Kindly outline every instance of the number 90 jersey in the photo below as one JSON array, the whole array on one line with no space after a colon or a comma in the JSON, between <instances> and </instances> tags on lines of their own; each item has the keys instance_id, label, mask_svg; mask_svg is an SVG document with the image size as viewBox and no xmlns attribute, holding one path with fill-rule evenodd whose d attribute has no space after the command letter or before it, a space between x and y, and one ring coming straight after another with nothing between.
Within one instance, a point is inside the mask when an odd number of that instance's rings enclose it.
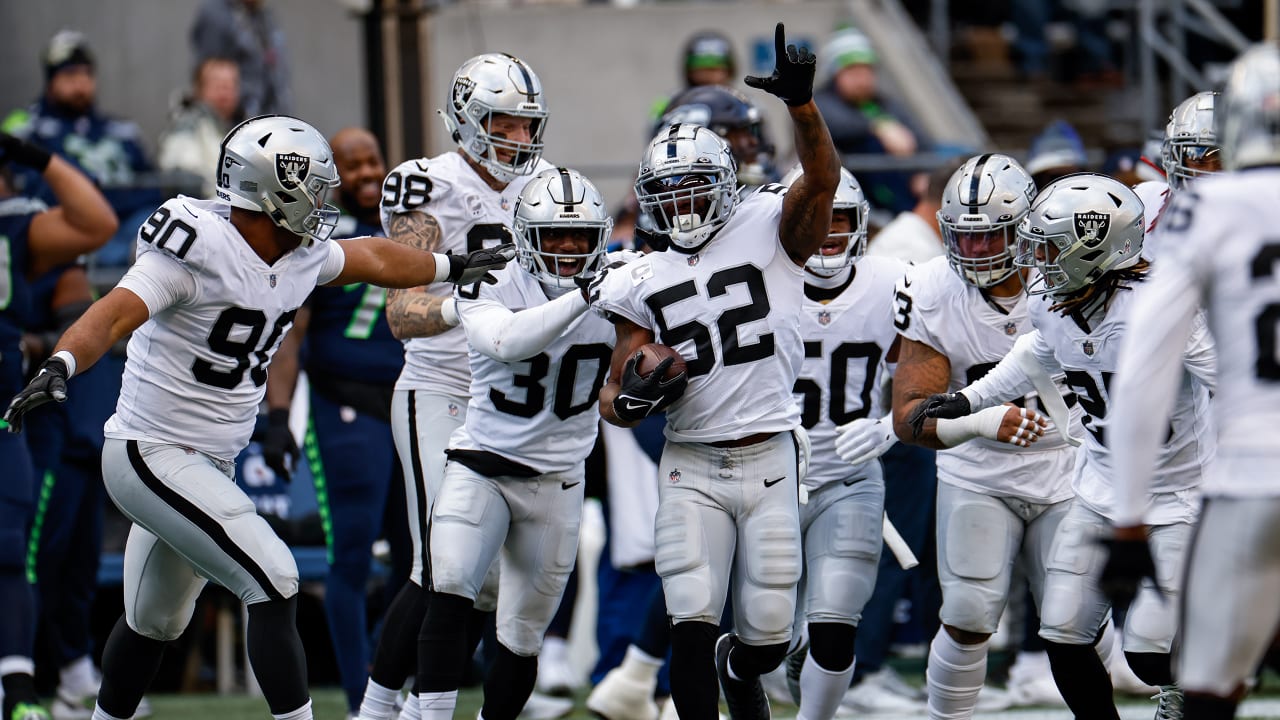
<instances>
[{"instance_id":1,"label":"number 90 jersey","mask_svg":"<svg viewBox=\"0 0 1280 720\"><path fill-rule=\"evenodd\" d=\"M864 256L857 260L850 284L836 297L826 304L805 298L801 320L804 356L801 373L795 384L795 393L801 405L802 424L808 432L813 450L804 484L812 490L828 483L867 477L866 464L853 468L835 453L836 426L862 418L880 418L885 412L879 390L885 357L897 336L895 324L895 285L907 269L906 263L891 257Z\"/></svg>"},{"instance_id":2,"label":"number 90 jersey","mask_svg":"<svg viewBox=\"0 0 1280 720\"><path fill-rule=\"evenodd\" d=\"M1009 352L1019 336L1031 331L1025 294L1005 314L985 299L979 289L964 282L951 268L946 257L939 257L912 268L900 283L895 297L898 307L895 321L903 338L927 345L949 359L951 375L947 391L955 391L981 378ZM1039 503L1059 502L1072 496L1070 485L1076 451L1055 432L1046 434L1028 449L980 437L937 453L938 480L982 494L1015 497ZM1074 433L1079 434L1080 410L1058 376L1055 381L1069 403Z\"/></svg>"},{"instance_id":3,"label":"number 90 jersey","mask_svg":"<svg viewBox=\"0 0 1280 720\"><path fill-rule=\"evenodd\" d=\"M481 353L469 346L471 394L464 426L454 431L448 448L488 451L530 467L541 473L565 472L582 464L593 447L599 423L598 395L607 375L616 334L611 323L593 312L584 312L538 354L515 362L504 362ZM494 273L498 283L481 285L476 299L458 298L458 309L465 327L473 313L490 304L515 312L549 302L541 283L515 262Z\"/></svg>"},{"instance_id":4,"label":"number 90 jersey","mask_svg":"<svg viewBox=\"0 0 1280 720\"><path fill-rule=\"evenodd\" d=\"M396 215L412 212L421 212L434 218L440 228L440 245L433 251L460 254L512 241L509 227L513 220L516 201L527 182L540 172L554 166L542 159L531 174L517 177L500 192L492 189L456 150L432 158L406 161L390 172L384 181L381 208L382 225L388 237L393 237L393 222ZM465 397L468 393L469 381L466 338L462 329L454 328L432 337L405 340L405 365L396 386L398 390L429 389L440 393ZM431 294L445 296L453 294L453 285L438 282L427 289Z\"/></svg>"},{"instance_id":5,"label":"number 90 jersey","mask_svg":"<svg viewBox=\"0 0 1280 720\"><path fill-rule=\"evenodd\" d=\"M601 285L598 307L653 331L657 342L674 347L686 361L689 383L685 394L667 409L666 436L672 441L705 443L738 439L759 433L788 431L799 425L800 411L791 392L804 354L798 325L803 295L803 269L789 258L778 237L783 187L769 184L744 200L712 240L698 254L684 254L670 250L649 254L608 275Z\"/></svg>"},{"instance_id":6,"label":"number 90 jersey","mask_svg":"<svg viewBox=\"0 0 1280 720\"><path fill-rule=\"evenodd\" d=\"M230 204L180 197L166 202L138 229L137 260L117 285L136 294L147 306L151 318L132 334L116 412L105 424L107 438L156 442L184 446L230 461L248 444L265 390L268 365L303 302L318 284L329 282L341 273L346 258L340 245L329 241L294 250L270 266L257 256L230 222Z\"/></svg>"}]
</instances>

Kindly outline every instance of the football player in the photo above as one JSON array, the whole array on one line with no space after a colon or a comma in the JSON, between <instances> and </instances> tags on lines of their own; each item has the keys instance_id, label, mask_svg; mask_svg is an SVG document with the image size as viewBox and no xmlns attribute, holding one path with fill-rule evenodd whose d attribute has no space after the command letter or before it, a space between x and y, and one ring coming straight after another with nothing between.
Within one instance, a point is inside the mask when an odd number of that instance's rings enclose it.
<instances>
[{"instance_id":1,"label":"football player","mask_svg":"<svg viewBox=\"0 0 1280 720\"><path fill-rule=\"evenodd\" d=\"M1157 255L1158 239L1152 236L1172 194L1184 191L1198 178L1214 174L1221 169L1220 149L1217 140L1215 117L1215 107L1218 93L1206 91L1191 96L1175 107L1167 123L1161 148L1161 163L1165 173L1165 180L1143 182L1132 188L1144 204L1145 230L1143 256L1153 263Z\"/></svg>"},{"instance_id":2,"label":"football player","mask_svg":"<svg viewBox=\"0 0 1280 720\"><path fill-rule=\"evenodd\" d=\"M487 720L515 720L535 686L538 652L576 560L585 478L585 460L594 445L599 419L592 409L608 370L614 336L610 322L588 311L587 294L576 285L599 274L611 224L600 192L576 171L557 167L539 174L526 184L513 210L518 262L499 273L496 285L458 289L457 310L469 345L471 395L465 424L448 438L446 469L432 506L428 550L431 570L418 671L418 702L423 720L452 719L465 666L474 648L468 638L468 619L492 565L500 567L496 627L497 650L486 674L482 715Z\"/></svg>"},{"instance_id":3,"label":"football player","mask_svg":"<svg viewBox=\"0 0 1280 720\"><path fill-rule=\"evenodd\" d=\"M674 97L668 109L653 129L654 133L677 122L702 125L711 129L727 141L738 165L737 178L740 185L752 189L778 179L778 172L774 165L772 145L766 136L761 112L744 94L732 88L721 85L700 85L688 89Z\"/></svg>"},{"instance_id":4,"label":"football player","mask_svg":"<svg viewBox=\"0 0 1280 720\"><path fill-rule=\"evenodd\" d=\"M439 252L462 253L506 242L516 199L533 174L552 166L541 158L548 112L539 78L526 62L507 54L487 53L466 60L455 73L442 117L458 147L433 158L411 159L394 168L383 183L382 223L388 237L398 243ZM464 423L468 409L470 375L464 331L455 329L459 321L449 285L438 284L388 292L386 312L392 332L405 344L405 365L396 384L392 404L392 427L403 470L413 556L411 575L389 608L359 714L361 720L390 720L399 688L414 671L419 653L432 650L418 642L430 580L426 543L430 509L442 476L448 439ZM474 648L480 640L485 614L495 608L496 575L476 602L469 643Z\"/></svg>"},{"instance_id":5,"label":"football player","mask_svg":"<svg viewBox=\"0 0 1280 720\"><path fill-rule=\"evenodd\" d=\"M23 386L22 337L36 314L29 279L40 276L104 245L117 228L117 217L92 180L67 161L35 145L5 133L0 133L0 167L5 171L0 187L0 250L5 260L0 272L0 389L16 394ZM3 720L39 720L50 716L39 704L33 681L36 620L36 599L26 573L28 537L36 511L38 494L32 458L24 439L5 433L0 438L0 463L5 469L4 489L0 495L0 606L6 610L0 615L0 685L4 690ZM11 165L41 176L61 205L51 209L39 200L11 195L9 185Z\"/></svg>"},{"instance_id":6,"label":"football player","mask_svg":"<svg viewBox=\"0 0 1280 720\"><path fill-rule=\"evenodd\" d=\"M451 256L409 248L386 239L370 237L327 242L338 213L324 198L339 183L330 146L312 126L288 116L263 116L240 123L223 141L218 171L218 199L205 201L181 197L167 201L138 229L138 259L118 284L64 333L52 356L10 404L5 419L18 431L24 414L45 402L66 400L68 379L98 360L112 344L132 332L117 411L106 424L102 471L108 494L133 525L125 548L124 613L105 645L102 686L94 712L95 720L129 719L158 668L166 642L179 637L191 618L199 592L210 579L235 593L247 606L247 652L273 716L285 720L311 719L303 649L295 623L298 572L291 552L256 512L253 502L231 482L234 458L247 445L264 392L268 365L301 304L317 285L365 282L407 288L433 282L476 283L512 256L510 247Z\"/></svg>"},{"instance_id":7,"label":"football player","mask_svg":"<svg viewBox=\"0 0 1280 720\"><path fill-rule=\"evenodd\" d=\"M801 416L791 392L804 353L799 331L805 264L827 239L832 203L840 179L838 155L812 98L815 59L808 50L786 45L783 24L775 32L776 67L770 77L746 77L747 84L778 96L788 105L804 175L789 189L769 185L739 201L735 168L728 143L708 128L680 123L660 131L644 152L635 186L637 197L671 247L651 254L604 278L596 304L615 319L617 338L609 379L600 395L600 412L608 422L629 427L656 411L667 410L666 444L660 464L661 489L656 524L656 561L672 623L671 695L682 720L717 719L717 675L734 720L765 720L770 711L758 676L777 667L787 653L801 564L798 494ZM657 371L643 378L636 372L637 349L650 341L674 347L686 361L686 372L665 381ZM720 616L732 591L736 633L718 637Z\"/></svg>"},{"instance_id":8,"label":"football player","mask_svg":"<svg viewBox=\"0 0 1280 720\"><path fill-rule=\"evenodd\" d=\"M1035 190L1032 178L1015 160L999 153L970 157L944 186L938 219L947 254L909 270L896 293L901 344L892 392L895 431L903 441L937 449L938 484L936 529L942 624L932 641L927 672L929 717L934 718L972 718L985 682L989 641L1009 600L1013 563L1023 562L1036 605L1043 604L1045 567L1055 532L1068 507L1074 450L1059 434L1046 435L1037 402L1011 393L1015 405L998 405L975 417L913 426L908 421L923 400L936 393L965 386L994 366L1031 327L1023 288L1027 271L1013 265L1014 228L1028 213ZM1055 418L1055 422L1078 426L1080 409L1073 406L1068 417Z\"/></svg>"},{"instance_id":9,"label":"football player","mask_svg":"<svg viewBox=\"0 0 1280 720\"><path fill-rule=\"evenodd\" d=\"M801 423L809 435L813 452L800 488L800 522L804 562L796 637L807 629L807 646L788 658L788 677L803 720L829 720L835 715L853 674L855 639L861 613L874 588L881 550L884 483L879 457L896 440L879 389L889 360L896 360L895 287L908 265L891 257L865 257L869 205L853 175L844 168L834 200L829 237L806 262L801 324L804 358L793 392L801 407ZM789 188L802 173L796 167L781 182Z\"/></svg>"},{"instance_id":10,"label":"football player","mask_svg":"<svg viewBox=\"0 0 1280 720\"><path fill-rule=\"evenodd\" d=\"M931 396L912 411L917 423L927 417L962 418L1026 393L1039 373L1063 374L1083 413L1084 443L1076 461L1072 485L1076 495L1062 519L1048 557L1041 607L1041 634L1047 644L1053 674L1065 700L1077 717L1117 718L1110 680L1095 648L1109 619L1110 604L1097 585L1107 552L1099 542L1115 519L1115 487L1108 430L1109 391L1117 368L1120 342L1129 330L1140 331L1126 319L1137 286L1147 279L1148 263L1142 256L1144 229L1143 207L1136 194L1118 181L1104 175L1086 173L1063 177L1041 190L1027 217L1018 225L1017 265L1035 268L1039 274L1028 289L1032 330L993 370L957 392ZM1126 618L1123 647L1128 664L1142 681L1160 687L1158 718L1181 706L1181 693L1173 681L1170 653L1174 640L1181 571L1199 506L1198 489L1203 468L1214 451L1206 409L1213 380L1214 349L1201 322L1180 351L1174 353L1188 372L1169 400L1177 405L1171 422L1163 427L1163 441L1146 517L1158 561L1155 584L1145 587Z\"/></svg>"},{"instance_id":11,"label":"football player","mask_svg":"<svg viewBox=\"0 0 1280 720\"><path fill-rule=\"evenodd\" d=\"M340 677L351 716L357 713L368 678L369 638L365 598L372 557L370 548L386 526L392 556L391 590L396 591L409 575L408 529L404 522L403 480L390 425L392 394L404 363L402 344L393 336L384 311L388 289L372 285L354 284L344 287L318 287L301 308L274 359L267 383L268 428L261 444L265 461L277 474L287 477L300 453L289 425L290 409L303 356L308 380L310 410L305 443L328 550L329 570L325 580L324 606ZM330 141L340 181L336 196L341 214L334 232L336 238L384 234L379 224L381 185L387 173L377 139L366 130L349 127L334 134Z\"/></svg>"},{"instance_id":12,"label":"football player","mask_svg":"<svg viewBox=\"0 0 1280 720\"><path fill-rule=\"evenodd\" d=\"M1132 304L1128 322L1136 329L1123 339L1112 395L1113 411L1109 432L1112 442L1116 483L1115 536L1104 577L1112 596L1122 603L1140 588L1147 594L1154 576L1164 589L1155 504L1150 502L1152 487L1163 490L1163 469L1170 451L1164 436L1172 410L1175 429L1181 404L1179 351L1197 332L1202 303L1210 331L1223 348L1218 358L1220 380L1214 400L1219 446L1214 468L1205 478L1204 503L1188 562L1176 677L1186 693L1184 717L1188 720L1232 719L1255 668L1271 644L1277 621L1277 498L1273 473L1278 379L1275 322L1280 292L1273 259L1280 255L1273 231L1280 219L1280 53L1272 43L1251 48L1234 63L1218 105L1218 131L1224 175L1200 180L1173 199L1158 227L1166 252L1152 279Z\"/></svg>"}]
</instances>

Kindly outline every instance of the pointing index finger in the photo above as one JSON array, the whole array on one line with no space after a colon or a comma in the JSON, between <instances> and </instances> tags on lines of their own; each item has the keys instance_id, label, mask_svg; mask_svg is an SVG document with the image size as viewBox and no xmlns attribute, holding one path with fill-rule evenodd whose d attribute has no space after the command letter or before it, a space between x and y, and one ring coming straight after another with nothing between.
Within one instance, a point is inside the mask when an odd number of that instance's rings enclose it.
<instances>
[{"instance_id":1,"label":"pointing index finger","mask_svg":"<svg viewBox=\"0 0 1280 720\"><path fill-rule=\"evenodd\" d=\"M786 57L786 52L785 31L783 22L777 22L775 30L775 52L777 60Z\"/></svg>"}]
</instances>

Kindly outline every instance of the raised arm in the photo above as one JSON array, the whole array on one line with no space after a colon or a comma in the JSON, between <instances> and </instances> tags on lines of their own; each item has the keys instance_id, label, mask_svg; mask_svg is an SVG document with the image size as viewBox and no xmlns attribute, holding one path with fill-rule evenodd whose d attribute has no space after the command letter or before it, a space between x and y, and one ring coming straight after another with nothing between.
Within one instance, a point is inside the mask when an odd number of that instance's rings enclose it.
<instances>
[{"instance_id":1,"label":"raised arm","mask_svg":"<svg viewBox=\"0 0 1280 720\"><path fill-rule=\"evenodd\" d=\"M793 123L795 148L804 172L788 191L784 200L779 231L780 241L793 261L802 267L808 258L816 252L828 236L834 196L839 183L840 160L822 115L812 98L817 58L809 50L786 44L784 25L778 22L775 31L775 70L770 77L747 76L744 80L746 84L773 94L785 102Z\"/></svg>"}]
</instances>

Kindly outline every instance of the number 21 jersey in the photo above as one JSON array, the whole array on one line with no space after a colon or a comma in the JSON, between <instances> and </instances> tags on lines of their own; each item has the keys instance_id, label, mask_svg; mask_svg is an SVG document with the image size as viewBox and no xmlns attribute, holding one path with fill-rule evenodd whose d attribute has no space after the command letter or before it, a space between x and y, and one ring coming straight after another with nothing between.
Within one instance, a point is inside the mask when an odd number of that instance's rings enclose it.
<instances>
[{"instance_id":1,"label":"number 21 jersey","mask_svg":"<svg viewBox=\"0 0 1280 720\"><path fill-rule=\"evenodd\" d=\"M181 197L166 202L140 227L136 262L117 285L136 294L146 304L151 318L132 334L116 412L105 424L105 437L180 445L229 461L248 444L265 390L268 365L303 302L316 286L339 276L346 260L341 247L333 241L296 249L269 266L255 254L230 221L230 204Z\"/></svg>"}]
</instances>

